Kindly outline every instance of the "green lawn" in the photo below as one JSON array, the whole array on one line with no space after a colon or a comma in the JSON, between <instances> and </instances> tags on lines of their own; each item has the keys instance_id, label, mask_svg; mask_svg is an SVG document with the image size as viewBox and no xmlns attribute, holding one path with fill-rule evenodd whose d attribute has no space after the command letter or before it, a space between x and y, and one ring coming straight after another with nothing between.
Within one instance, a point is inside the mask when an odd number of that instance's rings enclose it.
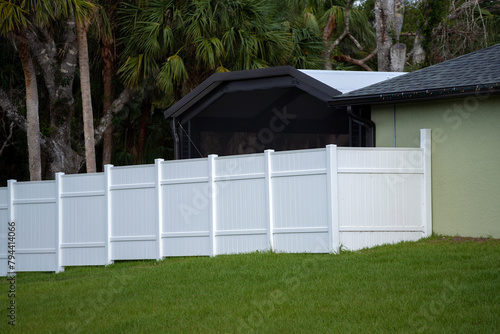
<instances>
[{"instance_id":1,"label":"green lawn","mask_svg":"<svg viewBox=\"0 0 500 334\"><path fill-rule=\"evenodd\" d=\"M500 239L467 239L447 237L433 237L416 242L384 246L357 252L344 252L340 254L292 254L258 253L214 257L169 258L162 261L135 261L118 263L107 267L69 267L62 273L19 273L16 279L16 331L30 333L113 333L136 332L201 333L500 333ZM2 312L0 333L13 328L7 324L9 283L2 277L0 299Z\"/></svg>"}]
</instances>

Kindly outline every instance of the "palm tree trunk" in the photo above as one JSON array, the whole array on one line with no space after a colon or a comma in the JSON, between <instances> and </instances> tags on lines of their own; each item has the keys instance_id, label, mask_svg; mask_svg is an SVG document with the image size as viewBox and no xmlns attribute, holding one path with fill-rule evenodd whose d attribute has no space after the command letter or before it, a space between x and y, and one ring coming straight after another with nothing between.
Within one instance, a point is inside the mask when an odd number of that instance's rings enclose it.
<instances>
[{"instance_id":1,"label":"palm tree trunk","mask_svg":"<svg viewBox=\"0 0 500 334\"><path fill-rule=\"evenodd\" d=\"M114 70L113 42L104 42L102 46L101 53L103 61L103 100L103 109L104 113L110 108L114 97L114 86L112 80L113 80ZM106 129L103 136L103 165L111 164L111 161L113 149L113 137L114 125L110 124Z\"/></svg>"},{"instance_id":2,"label":"palm tree trunk","mask_svg":"<svg viewBox=\"0 0 500 334\"><path fill-rule=\"evenodd\" d=\"M93 118L91 98L90 83L88 52L87 37L88 23L77 23L76 26L78 43L80 76L82 97L83 119L84 124L85 152L87 173L96 173L96 168L95 144L94 133Z\"/></svg>"},{"instance_id":3,"label":"palm tree trunk","mask_svg":"<svg viewBox=\"0 0 500 334\"><path fill-rule=\"evenodd\" d=\"M41 162L40 139L40 131L38 110L39 106L37 84L36 74L32 58L29 49L29 45L27 40L23 33L16 33L15 35L19 54L25 77L26 89L27 129L27 134L29 162L30 181L36 181L41 180Z\"/></svg>"}]
</instances>

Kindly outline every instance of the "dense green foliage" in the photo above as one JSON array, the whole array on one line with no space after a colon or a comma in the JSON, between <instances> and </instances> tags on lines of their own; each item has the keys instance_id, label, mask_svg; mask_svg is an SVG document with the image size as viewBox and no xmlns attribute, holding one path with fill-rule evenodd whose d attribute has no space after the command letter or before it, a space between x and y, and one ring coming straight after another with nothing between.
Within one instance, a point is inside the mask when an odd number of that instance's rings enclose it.
<instances>
[{"instance_id":1,"label":"dense green foliage","mask_svg":"<svg viewBox=\"0 0 500 334\"><path fill-rule=\"evenodd\" d=\"M199 333L350 333L492 333L500 331L500 240L433 237L419 241L338 254L292 254L258 253L214 257L168 258L160 262L152 261L123 262L105 267L72 267L61 273L19 273L16 280L16 295L17 315L15 331L23 333L57 332L108 333L138 332ZM6 313L8 283L4 277L1 282L0 304ZM4 334L8 329L6 317L2 317L1 330Z\"/></svg>"},{"instance_id":2,"label":"dense green foliage","mask_svg":"<svg viewBox=\"0 0 500 334\"><path fill-rule=\"evenodd\" d=\"M375 49L376 43L373 12L374 0L354 2L349 10L349 23L351 38L345 38L328 53L328 48L345 30L347 0L257 0L124 0L93 1L96 7L88 36L93 112L96 125L104 113L103 101L116 98L125 86L134 89L134 98L115 119L114 148L112 162L116 164L152 163L154 158L171 159L170 124L161 117L161 113L213 73L273 66L288 65L298 68L324 69L328 62L334 70L363 70L351 60L364 59ZM401 40L411 52L415 34L420 28L427 57L425 65L429 65L500 42L500 7L496 1L483 1L462 11L453 19L448 18L469 0L421 1L407 0L405 4L405 18ZM46 0L24 2L0 0L0 27L4 37L0 41L0 85L22 116L26 115L24 77L10 31L18 26L33 30L40 39L53 38L61 62L64 56L68 27L64 21L74 13L78 19L80 11L88 13L91 9L75 6L80 3L88 7L90 2L81 0L68 0L57 2L57 6ZM78 68L70 79L61 72L56 73L59 88L71 85L74 102L70 107L58 100L50 101L43 67L35 60L38 80L40 128L42 136L49 137L55 133L55 127L71 117L71 138L67 138L75 152L83 152L80 87ZM25 132L16 126L14 145L5 149L0 160L0 186L5 185L6 179L13 178L20 180L28 180L26 150ZM104 69L111 63L114 96L107 97L103 91ZM0 106L0 148L7 137L10 121ZM48 170L51 157L47 152L42 152L43 169ZM376 56L365 62L366 68L376 69ZM36 8L41 8L28 15L21 8ZM407 70L416 69L408 58ZM53 178L46 171L43 178ZM355 39L362 47L356 46Z\"/></svg>"},{"instance_id":3,"label":"dense green foliage","mask_svg":"<svg viewBox=\"0 0 500 334\"><path fill-rule=\"evenodd\" d=\"M407 0L405 6L405 25L402 31L413 32L420 30L423 37L422 44L427 56L424 66L428 66L463 55L500 42L498 30L500 22L500 5L494 1L482 1L476 2L469 0L425 0L417 1Z\"/></svg>"},{"instance_id":4,"label":"dense green foliage","mask_svg":"<svg viewBox=\"0 0 500 334\"><path fill-rule=\"evenodd\" d=\"M447 1L437 0L427 0L420 3L418 7L419 11L419 15L418 19L419 27L418 27L421 31L424 38L422 45L427 53L431 53L431 48L433 35L433 31L442 21L448 13L449 4Z\"/></svg>"},{"instance_id":5,"label":"dense green foliage","mask_svg":"<svg viewBox=\"0 0 500 334\"><path fill-rule=\"evenodd\" d=\"M151 0L146 2L141 1L124 4L120 10L119 24L121 37L120 41L124 48L122 54L122 64L118 72L126 85L134 87L147 83L160 89L163 94L174 94L173 99L179 98L175 90L182 95L200 83L210 74L216 72L251 69L295 63L307 68L321 68L323 64L316 62L323 49L318 46L317 35L307 29L297 30L293 25L285 24L288 19L287 15L282 16L277 2L266 0L253 1L249 0L229 1L225 0L193 1Z\"/></svg>"}]
</instances>

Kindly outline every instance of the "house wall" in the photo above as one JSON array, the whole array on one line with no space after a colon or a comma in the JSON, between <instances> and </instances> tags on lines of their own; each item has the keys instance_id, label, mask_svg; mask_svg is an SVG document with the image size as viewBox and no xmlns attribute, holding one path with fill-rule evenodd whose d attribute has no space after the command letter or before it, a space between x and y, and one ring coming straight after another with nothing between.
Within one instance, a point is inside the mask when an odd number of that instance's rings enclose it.
<instances>
[{"instance_id":1,"label":"house wall","mask_svg":"<svg viewBox=\"0 0 500 334\"><path fill-rule=\"evenodd\" d=\"M473 96L465 98L439 101L376 106L372 106L372 118L376 125L376 145L380 147L394 147L394 132L396 147L419 147L418 128L432 128L432 174L433 232L439 234L467 236L475 237L484 236L500 237L500 96L486 96ZM395 113L395 122L392 121Z\"/></svg>"}]
</instances>

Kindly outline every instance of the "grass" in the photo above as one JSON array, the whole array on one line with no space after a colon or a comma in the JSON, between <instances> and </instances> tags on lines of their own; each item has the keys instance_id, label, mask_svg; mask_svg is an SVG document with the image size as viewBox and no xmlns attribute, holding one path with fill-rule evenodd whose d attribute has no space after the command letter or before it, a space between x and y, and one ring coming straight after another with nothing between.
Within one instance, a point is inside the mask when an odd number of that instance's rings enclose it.
<instances>
[{"instance_id":1,"label":"grass","mask_svg":"<svg viewBox=\"0 0 500 334\"><path fill-rule=\"evenodd\" d=\"M16 331L28 333L116 333L139 332L195 333L496 333L500 332L500 240L441 237L432 237L415 242L383 246L356 252L343 252L339 255L327 254L280 254L268 252L214 257L169 258L162 261L140 261L122 262L106 267L69 267L62 273L19 273L16 279ZM4 333L13 329L7 323L8 292L9 284L3 277L0 284L1 321L0 332Z\"/></svg>"}]
</instances>

